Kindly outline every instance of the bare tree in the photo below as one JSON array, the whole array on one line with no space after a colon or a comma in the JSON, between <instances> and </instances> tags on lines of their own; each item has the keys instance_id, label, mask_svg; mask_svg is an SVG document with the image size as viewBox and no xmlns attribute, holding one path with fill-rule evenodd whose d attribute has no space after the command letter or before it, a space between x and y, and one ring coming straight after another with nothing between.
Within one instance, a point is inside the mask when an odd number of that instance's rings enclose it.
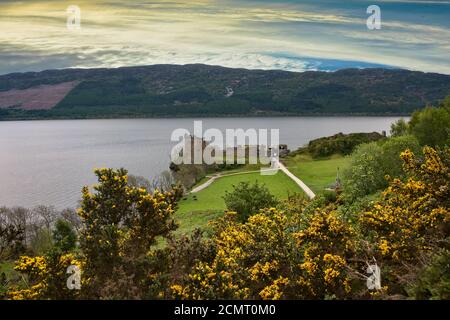
<instances>
[{"instance_id":1,"label":"bare tree","mask_svg":"<svg viewBox=\"0 0 450 320\"><path fill-rule=\"evenodd\" d=\"M65 220L75 229L77 233L80 231L82 224L81 218L80 218L75 209L71 208L66 208L60 212L61 217Z\"/></svg>"},{"instance_id":2,"label":"bare tree","mask_svg":"<svg viewBox=\"0 0 450 320\"><path fill-rule=\"evenodd\" d=\"M34 217L38 219L39 220L35 222L39 224L42 224L46 229L51 229L52 226L58 217L58 213L54 206L48 206L40 205L32 209Z\"/></svg>"}]
</instances>

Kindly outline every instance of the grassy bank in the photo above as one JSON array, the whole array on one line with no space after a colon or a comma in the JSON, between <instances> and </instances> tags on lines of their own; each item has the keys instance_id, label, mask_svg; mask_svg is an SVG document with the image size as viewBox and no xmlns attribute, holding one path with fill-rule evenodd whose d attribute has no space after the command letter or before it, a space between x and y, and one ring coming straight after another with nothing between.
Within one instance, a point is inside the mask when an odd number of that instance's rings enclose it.
<instances>
[{"instance_id":1,"label":"grassy bank","mask_svg":"<svg viewBox=\"0 0 450 320\"><path fill-rule=\"evenodd\" d=\"M341 173L350 165L350 158L338 155L334 155L326 159L314 160L308 155L299 154L293 157L290 157L284 161L289 170L298 177L316 193L320 193L327 187L335 181L338 167Z\"/></svg>"}]
</instances>

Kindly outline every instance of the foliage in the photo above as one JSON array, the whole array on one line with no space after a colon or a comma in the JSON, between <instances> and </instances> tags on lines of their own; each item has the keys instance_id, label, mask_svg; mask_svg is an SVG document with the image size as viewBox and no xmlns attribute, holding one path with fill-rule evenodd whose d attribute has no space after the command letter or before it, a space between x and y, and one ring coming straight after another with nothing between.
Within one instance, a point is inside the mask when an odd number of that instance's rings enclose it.
<instances>
[{"instance_id":1,"label":"foliage","mask_svg":"<svg viewBox=\"0 0 450 320\"><path fill-rule=\"evenodd\" d=\"M355 252L355 232L351 226L340 217L333 207L316 210L309 218L306 222L306 228L295 234L298 245L303 250L303 261L300 265L300 269L303 271L301 276L298 280L301 290L300 296L306 298L324 299L328 297L343 298L347 297L352 291L350 275L348 271L348 259L352 257Z\"/></svg>"},{"instance_id":2,"label":"foliage","mask_svg":"<svg viewBox=\"0 0 450 320\"><path fill-rule=\"evenodd\" d=\"M289 282L288 277L290 276L292 263L290 260L295 257L294 242L288 236L288 219L281 213L274 209L268 209L249 217L248 221L243 224L238 222L235 213L229 213L217 222L214 243L216 247L216 253L213 259L207 262L198 262L189 275L188 279L184 284L172 285L173 297L178 298L205 299L253 299L257 298L276 299L284 297L284 291Z\"/></svg>"},{"instance_id":3,"label":"foliage","mask_svg":"<svg viewBox=\"0 0 450 320\"><path fill-rule=\"evenodd\" d=\"M84 274L88 279L83 291L87 297L97 297L104 284L109 281L114 283L116 279L114 272L121 272L132 279L134 286L140 289L145 286L145 274L140 271L141 260L156 242L157 237L166 236L172 231L176 229L176 225L172 218L176 203L181 194L179 189L163 193L157 191L153 194L149 194L145 189L128 186L126 170L99 169L94 171L98 178L99 184L94 187L95 193L90 193L87 187L83 188L83 198L79 212L83 222L83 227L80 238L80 246L86 260ZM114 296L114 298L127 298L126 292L122 292L123 296Z\"/></svg>"},{"instance_id":4,"label":"foliage","mask_svg":"<svg viewBox=\"0 0 450 320\"><path fill-rule=\"evenodd\" d=\"M391 136L396 137L406 135L409 133L409 126L407 122L402 118L391 124L391 131L390 129Z\"/></svg>"},{"instance_id":5,"label":"foliage","mask_svg":"<svg viewBox=\"0 0 450 320\"><path fill-rule=\"evenodd\" d=\"M402 161L399 156L402 151L409 149L416 151L420 150L418 142L413 136L398 136L390 139L381 143L371 143L358 146L352 155L350 168L344 172L344 196L347 200L352 201L373 193L386 187L388 183L386 176L396 177L402 179L407 175L402 168Z\"/></svg>"},{"instance_id":6,"label":"foliage","mask_svg":"<svg viewBox=\"0 0 450 320\"><path fill-rule=\"evenodd\" d=\"M445 249L444 249L431 256L430 261L418 271L417 279L409 284L407 291L410 296L416 299L424 300L425 299L446 300L450 300L450 251Z\"/></svg>"},{"instance_id":7,"label":"foliage","mask_svg":"<svg viewBox=\"0 0 450 320\"><path fill-rule=\"evenodd\" d=\"M366 195L372 193L386 185L384 177L385 176L383 168L383 164L381 160L382 148L378 143L370 143L368 144L364 144L358 147L352 155L350 168L344 172L344 196L352 200Z\"/></svg>"},{"instance_id":8,"label":"foliage","mask_svg":"<svg viewBox=\"0 0 450 320\"><path fill-rule=\"evenodd\" d=\"M49 251L53 248L53 241L52 234L51 230L48 229L44 227L41 227L35 231L35 233L31 241L30 242L29 246L32 252L37 255L42 255Z\"/></svg>"},{"instance_id":9,"label":"foliage","mask_svg":"<svg viewBox=\"0 0 450 320\"><path fill-rule=\"evenodd\" d=\"M22 255L16 263L15 270L23 274L27 277L27 284L26 288L14 288L9 292L10 298L14 300L55 299L59 300L64 299L72 299L76 298L79 292L76 290L70 290L67 286L67 268L72 265L82 268L81 262L72 254L67 254L63 255L54 255L30 257Z\"/></svg>"},{"instance_id":10,"label":"foliage","mask_svg":"<svg viewBox=\"0 0 450 320\"><path fill-rule=\"evenodd\" d=\"M443 106L438 108L432 107L428 107L423 110L415 112L412 116L409 125L411 133L417 138L421 145L427 145L432 147L450 145L450 107Z\"/></svg>"},{"instance_id":11,"label":"foliage","mask_svg":"<svg viewBox=\"0 0 450 320\"><path fill-rule=\"evenodd\" d=\"M189 275L197 263L203 263L212 260L216 252L212 240L204 238L203 233L200 229L195 229L190 236L184 235L178 238L172 236L168 238L167 245L165 248L151 251L149 254L150 267L149 265L150 273L149 278L152 279L147 296L149 298L172 298L173 288L177 288L180 283L186 283L189 279Z\"/></svg>"},{"instance_id":12,"label":"foliage","mask_svg":"<svg viewBox=\"0 0 450 320\"><path fill-rule=\"evenodd\" d=\"M233 186L233 190L230 192L226 191L224 198L227 209L237 213L241 221L246 221L251 214L260 211L258 209L275 207L278 203L277 199L273 196L265 185L260 185L257 180L255 183L251 184L248 182L241 182L237 185Z\"/></svg>"},{"instance_id":13,"label":"foliage","mask_svg":"<svg viewBox=\"0 0 450 320\"><path fill-rule=\"evenodd\" d=\"M241 220L236 212L228 212L212 224L212 233L206 238L199 229L188 236L176 238L173 233L175 224L172 218L181 191L177 188L169 192L149 194L145 189L129 186L125 170L100 169L96 171L99 183L91 194L85 187L79 213L82 220L79 249L73 249L73 232L66 222L57 222L54 229L54 246L68 250L49 250L45 255L21 256L16 263L15 269L24 279L10 284L0 274L0 295L4 294L5 286L9 286L8 296L13 299L70 299L85 298L118 299L336 299L384 298L448 299L450 294L448 267L449 263L450 223L450 149L425 147L420 156L408 149L400 153L404 174L387 179L388 185L380 195L365 196L357 201L342 203L340 198L328 200L323 196L307 202L302 195L290 196L275 208L259 208L270 204L256 206L249 209L247 219ZM408 144L418 145L410 136L400 136L381 144L361 145L358 149L371 151L376 148L384 155L401 150ZM365 285L367 263L375 261L381 269L383 289L371 292ZM67 267L74 264L82 269L82 291L66 288ZM246 185L232 197L248 192L250 196L252 185ZM155 246L162 237L166 238L166 246ZM381 167L392 164L373 162Z\"/></svg>"},{"instance_id":14,"label":"foliage","mask_svg":"<svg viewBox=\"0 0 450 320\"><path fill-rule=\"evenodd\" d=\"M25 248L24 245L24 237L23 233L24 233L23 229L19 226L10 225L6 225L0 224L0 261L5 261L12 258L16 257L19 253L23 252Z\"/></svg>"},{"instance_id":15,"label":"foliage","mask_svg":"<svg viewBox=\"0 0 450 320\"><path fill-rule=\"evenodd\" d=\"M288 207L302 213L302 218L295 214L287 215L283 212L273 208L263 210L249 217L246 223L240 223L235 213L229 213L215 224L215 232L213 239L215 246L215 255L212 260L198 262L190 273L189 277L172 286L173 298L192 299L322 299L328 297L343 298L349 295L351 291L350 275L347 269L348 259L355 250L353 229L337 215L333 208L318 209L311 215L304 215L304 201L293 201Z\"/></svg>"},{"instance_id":16,"label":"foliage","mask_svg":"<svg viewBox=\"0 0 450 320\"><path fill-rule=\"evenodd\" d=\"M385 138L384 136L376 132L370 133L355 133L347 134L339 133L335 135L329 137L325 137L317 139L310 141L306 149L314 158L325 157L330 156L336 154L348 155L353 151L355 147L361 144L380 140Z\"/></svg>"},{"instance_id":17,"label":"foliage","mask_svg":"<svg viewBox=\"0 0 450 320\"><path fill-rule=\"evenodd\" d=\"M408 114L428 103L434 104L448 94L450 87L450 76L401 70L377 69L350 69L333 72L296 72L235 69L195 64L182 66L172 65L160 65L113 69L55 70L24 74L13 74L0 76L0 91L15 89L24 89L45 84L56 84L73 81L80 82L57 106L49 110L31 110L27 111L16 108L0 108L0 120L11 119L38 119L144 117L256 115L267 115L366 114L374 115L385 114ZM226 96L226 86L233 88L234 95L230 97Z\"/></svg>"},{"instance_id":18,"label":"foliage","mask_svg":"<svg viewBox=\"0 0 450 320\"><path fill-rule=\"evenodd\" d=\"M407 266L420 264L420 257L423 252L432 252L444 244L450 233L450 197L449 193L450 187L449 171L450 159L450 149L443 151L438 151L429 147L425 147L423 160L407 150L401 155L404 162L404 169L409 173L409 178L404 182L397 178L390 181L390 185L383 193L382 198L361 216L361 228L373 245L375 251L384 264L396 269L387 280L397 284L408 272Z\"/></svg>"},{"instance_id":19,"label":"foliage","mask_svg":"<svg viewBox=\"0 0 450 320\"><path fill-rule=\"evenodd\" d=\"M77 241L77 236L71 225L66 221L62 219L58 219L55 225L52 236L55 248L63 252L69 252L75 249Z\"/></svg>"},{"instance_id":20,"label":"foliage","mask_svg":"<svg viewBox=\"0 0 450 320\"><path fill-rule=\"evenodd\" d=\"M163 171L159 176L154 177L151 181L141 176L128 175L128 184L133 187L142 188L146 189L149 192L153 192L157 189L163 192L169 191L177 184L171 172L167 171Z\"/></svg>"}]
</instances>

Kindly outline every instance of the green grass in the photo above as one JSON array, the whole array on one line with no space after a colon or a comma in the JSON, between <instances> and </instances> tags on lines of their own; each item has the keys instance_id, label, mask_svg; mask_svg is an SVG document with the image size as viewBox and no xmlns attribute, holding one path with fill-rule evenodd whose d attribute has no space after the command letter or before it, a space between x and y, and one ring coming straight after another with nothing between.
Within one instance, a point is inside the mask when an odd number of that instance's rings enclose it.
<instances>
[{"instance_id":1,"label":"green grass","mask_svg":"<svg viewBox=\"0 0 450 320\"><path fill-rule=\"evenodd\" d=\"M222 177L216 180L207 188L197 193L187 195L180 201L178 210L175 214L175 219L180 225L177 233L188 233L196 228L203 228L207 226L208 222L221 216L226 206L223 197L226 191L231 191L233 186L241 182L258 182L267 186L272 194L281 199L287 198L288 194L301 193L302 191L294 182L281 172L274 175L264 176L259 173L252 173L236 175L226 177Z\"/></svg>"},{"instance_id":2,"label":"green grass","mask_svg":"<svg viewBox=\"0 0 450 320\"><path fill-rule=\"evenodd\" d=\"M16 272L15 270L14 272L14 268L15 262L13 261L2 261L0 264L0 274L5 273L7 279L11 279Z\"/></svg>"},{"instance_id":3,"label":"green grass","mask_svg":"<svg viewBox=\"0 0 450 320\"><path fill-rule=\"evenodd\" d=\"M298 177L316 193L320 193L335 181L338 167L339 167L341 176L344 169L348 167L350 163L350 158L337 155L335 155L327 159L314 160L310 157L306 155L296 155L295 157L289 158L285 161L286 165L291 172Z\"/></svg>"},{"instance_id":4,"label":"green grass","mask_svg":"<svg viewBox=\"0 0 450 320\"><path fill-rule=\"evenodd\" d=\"M175 215L175 219L181 225L177 231L178 234L188 233L192 232L195 228L207 228L208 222L222 216L225 208L223 197L226 191L231 191L234 185L244 181L264 183L269 188L270 192L280 199L285 199L290 194L303 192L294 182L281 172L273 176L263 176L258 173L250 173L223 177L216 180L207 188L197 193L185 196L179 203L179 207ZM300 154L293 157L289 157L284 161L290 171L302 180L316 193L321 193L327 187L335 181L338 166L341 172L349 166L350 158L337 155L335 155L327 159L314 160L308 155ZM251 167L247 166L236 170L225 171L223 174L229 174L235 172L257 170L257 167ZM208 179L203 179L198 185L205 182Z\"/></svg>"}]
</instances>

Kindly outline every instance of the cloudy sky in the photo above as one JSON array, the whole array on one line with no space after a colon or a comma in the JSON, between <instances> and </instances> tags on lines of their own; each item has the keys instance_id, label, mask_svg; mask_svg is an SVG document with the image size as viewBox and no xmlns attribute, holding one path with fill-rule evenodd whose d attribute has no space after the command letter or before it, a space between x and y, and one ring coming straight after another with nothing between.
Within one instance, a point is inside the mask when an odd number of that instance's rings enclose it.
<instances>
[{"instance_id":1,"label":"cloudy sky","mask_svg":"<svg viewBox=\"0 0 450 320\"><path fill-rule=\"evenodd\" d=\"M334 70L347 67L389 66L417 70L450 74L450 1L399 1L313 0L309 1L293 0L225 0L157 1L82 0L62 1L54 0L40 1L36 0L18 1L0 0L0 74L70 67L111 67L168 63L180 64L199 63L237 67L302 71L307 70ZM369 30L366 25L368 6L374 4L381 8L382 30ZM66 27L68 16L67 9L69 5L77 5L81 10L81 30L70 30Z\"/></svg>"}]
</instances>

